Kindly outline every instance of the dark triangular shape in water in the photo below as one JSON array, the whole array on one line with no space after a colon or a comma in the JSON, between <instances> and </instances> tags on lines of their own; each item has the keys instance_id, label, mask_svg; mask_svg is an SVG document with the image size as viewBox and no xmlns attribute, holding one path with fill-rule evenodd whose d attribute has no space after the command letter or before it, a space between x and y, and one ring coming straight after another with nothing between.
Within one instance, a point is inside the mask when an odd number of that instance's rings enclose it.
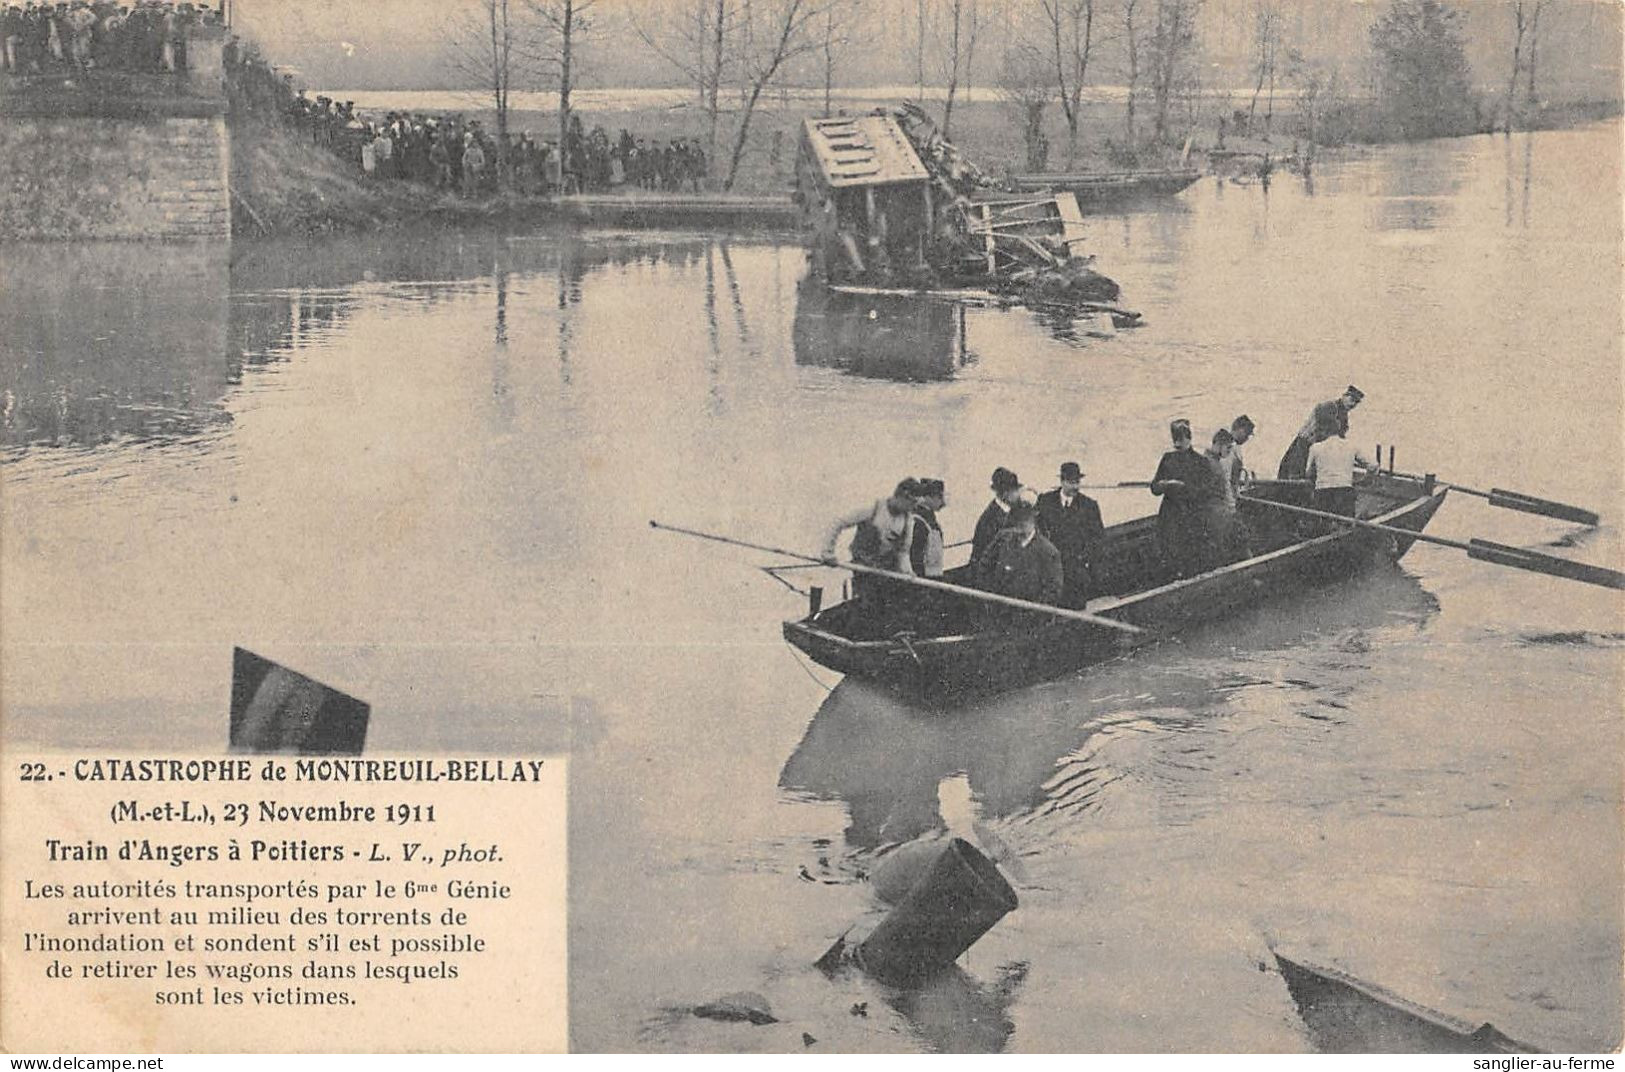
<instances>
[{"instance_id":1,"label":"dark triangular shape in water","mask_svg":"<svg viewBox=\"0 0 1625 1072\"><path fill-rule=\"evenodd\" d=\"M247 650L234 647L229 736L231 752L358 755L362 752L371 708L367 703Z\"/></svg>"}]
</instances>

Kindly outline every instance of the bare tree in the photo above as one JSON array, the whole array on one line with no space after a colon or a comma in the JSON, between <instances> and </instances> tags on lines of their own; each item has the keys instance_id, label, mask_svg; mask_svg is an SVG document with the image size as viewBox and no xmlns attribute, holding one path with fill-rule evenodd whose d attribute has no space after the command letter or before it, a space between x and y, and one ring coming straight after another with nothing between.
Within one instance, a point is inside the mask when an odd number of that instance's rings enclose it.
<instances>
[{"instance_id":1,"label":"bare tree","mask_svg":"<svg viewBox=\"0 0 1625 1072\"><path fill-rule=\"evenodd\" d=\"M1342 136L1338 131L1325 129L1328 114L1336 111L1344 105L1342 75L1334 61L1312 59L1296 48L1288 48L1286 56L1285 78L1298 90L1298 106L1306 143L1304 163L1311 164L1318 144L1339 140Z\"/></svg>"},{"instance_id":2,"label":"bare tree","mask_svg":"<svg viewBox=\"0 0 1625 1072\"><path fill-rule=\"evenodd\" d=\"M919 96L923 99L925 88L925 61L927 18L926 0L916 0L916 71Z\"/></svg>"},{"instance_id":3,"label":"bare tree","mask_svg":"<svg viewBox=\"0 0 1625 1072\"><path fill-rule=\"evenodd\" d=\"M449 21L445 28L449 66L456 77L470 88L489 95L495 115L497 174L505 184L508 177L507 150L511 92L516 82L522 84L529 72L529 62L534 54L534 28L516 0L479 0L477 7L467 9Z\"/></svg>"},{"instance_id":4,"label":"bare tree","mask_svg":"<svg viewBox=\"0 0 1625 1072\"><path fill-rule=\"evenodd\" d=\"M1022 124L1027 171L1042 172L1047 169L1049 145L1043 130L1043 113L1054 91L1045 55L1036 47L1018 43L1006 51L999 77L998 93L1018 115Z\"/></svg>"},{"instance_id":5,"label":"bare tree","mask_svg":"<svg viewBox=\"0 0 1625 1072\"><path fill-rule=\"evenodd\" d=\"M1154 138L1160 142L1166 138L1170 107L1176 96L1186 86L1193 74L1191 67L1196 50L1196 15L1200 0L1157 0L1155 22L1149 42L1151 86L1154 106Z\"/></svg>"},{"instance_id":6,"label":"bare tree","mask_svg":"<svg viewBox=\"0 0 1625 1072\"><path fill-rule=\"evenodd\" d=\"M1143 33L1143 5L1149 0L1121 0L1119 12L1120 20L1120 31L1124 53L1126 88L1125 120L1127 138L1131 146L1135 138L1136 107L1141 74L1141 61L1144 48Z\"/></svg>"},{"instance_id":7,"label":"bare tree","mask_svg":"<svg viewBox=\"0 0 1625 1072\"><path fill-rule=\"evenodd\" d=\"M564 160L570 140L569 136L571 113L570 98L577 72L575 67L578 37L587 31L590 24L587 15L597 0L522 0L540 21L545 32L539 56L544 65L552 70L559 100L558 135L561 183L564 176Z\"/></svg>"},{"instance_id":8,"label":"bare tree","mask_svg":"<svg viewBox=\"0 0 1625 1072\"><path fill-rule=\"evenodd\" d=\"M675 14L660 13L651 21L633 13L630 20L634 32L652 51L678 70L686 81L695 88L707 123L708 157L716 156L721 109L720 92L727 79L733 33L737 20L736 0L683 0Z\"/></svg>"},{"instance_id":9,"label":"bare tree","mask_svg":"<svg viewBox=\"0 0 1625 1072\"><path fill-rule=\"evenodd\" d=\"M739 52L741 111L727 174L723 184L724 190L731 190L742 161L755 108L762 94L775 80L789 62L822 46L822 38L816 30L831 0L742 0L741 46Z\"/></svg>"},{"instance_id":10,"label":"bare tree","mask_svg":"<svg viewBox=\"0 0 1625 1072\"><path fill-rule=\"evenodd\" d=\"M1256 117L1258 99L1267 82L1269 89L1266 114L1266 139L1272 127L1274 95L1278 56L1282 42L1282 16L1275 0L1255 0L1253 15L1253 50L1252 65L1255 83L1248 109L1248 127L1250 132Z\"/></svg>"},{"instance_id":11,"label":"bare tree","mask_svg":"<svg viewBox=\"0 0 1625 1072\"><path fill-rule=\"evenodd\" d=\"M1529 107L1534 108L1538 106L1538 100L1536 94L1536 71L1540 26L1540 19L1544 6L1544 0L1537 0L1533 5L1528 29L1529 41L1529 56L1527 65L1526 102Z\"/></svg>"},{"instance_id":12,"label":"bare tree","mask_svg":"<svg viewBox=\"0 0 1625 1072\"><path fill-rule=\"evenodd\" d=\"M1068 129L1068 161L1074 161L1077 151L1083 87L1087 82L1089 65L1095 42L1096 0L1040 0L1053 57L1054 79L1057 94Z\"/></svg>"},{"instance_id":13,"label":"bare tree","mask_svg":"<svg viewBox=\"0 0 1625 1072\"><path fill-rule=\"evenodd\" d=\"M824 12L820 46L823 81L823 116L832 115L832 93L838 57L851 42L852 16L855 10L849 0L831 0Z\"/></svg>"},{"instance_id":14,"label":"bare tree","mask_svg":"<svg viewBox=\"0 0 1625 1072\"><path fill-rule=\"evenodd\" d=\"M946 8L944 18L946 25L942 27L946 92L941 131L945 139L950 137L952 114L958 89L962 80L969 89L969 76L981 23L977 0L942 0Z\"/></svg>"}]
</instances>

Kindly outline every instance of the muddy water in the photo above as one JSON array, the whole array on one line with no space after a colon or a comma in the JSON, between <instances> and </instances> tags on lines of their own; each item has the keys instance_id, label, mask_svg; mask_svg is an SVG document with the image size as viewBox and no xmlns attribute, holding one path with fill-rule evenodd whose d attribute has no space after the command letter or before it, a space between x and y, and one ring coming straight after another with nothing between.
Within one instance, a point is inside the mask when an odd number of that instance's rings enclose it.
<instances>
[{"instance_id":1,"label":"muddy water","mask_svg":"<svg viewBox=\"0 0 1625 1072\"><path fill-rule=\"evenodd\" d=\"M1069 457L1100 482L1147 478L1175 415L1209 429L1245 410L1261 425L1250 460L1269 470L1310 405L1354 381L1368 393L1353 422L1360 443L1398 444L1400 466L1592 505L1606 516L1593 534L1453 495L1433 527L1617 564L1621 465L1619 128L1390 147L1263 188L1205 181L1164 207L1090 219L1087 245L1148 326L1110 338L1020 312L832 303L808 286L794 245L680 234L398 236L300 246L9 248L0 260L5 454L1 695L9 744L215 750L223 745L231 645L244 644L370 700L369 750L525 754L572 745L572 1031L578 1048L796 1049L976 1050L1303 1050L1312 1045L1266 952L1277 941L1535 1045L1591 1051L1621 1042L1621 610L1613 595L1417 547L1397 569L1259 611L1094 671L953 712L917 712L797 659L777 633L802 600L751 568L765 559L650 532L649 517L810 547L827 515L873 497L905 472L947 479L949 537L967 536L994 464L1042 488ZM997 851L1023 902L946 976L919 993L821 976L808 964L872 903L860 878L895 844L947 829ZM696 1019L685 1008L731 990L759 990L784 1022L761 1027ZM1151 508L1143 492L1100 492L1108 523Z\"/></svg>"}]
</instances>

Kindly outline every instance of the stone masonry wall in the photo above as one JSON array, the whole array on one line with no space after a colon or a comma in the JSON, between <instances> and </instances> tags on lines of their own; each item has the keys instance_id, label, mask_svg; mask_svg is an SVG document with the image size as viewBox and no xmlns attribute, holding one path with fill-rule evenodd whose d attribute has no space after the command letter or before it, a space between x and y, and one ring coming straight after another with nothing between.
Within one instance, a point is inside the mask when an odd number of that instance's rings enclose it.
<instances>
[{"instance_id":1,"label":"stone masonry wall","mask_svg":"<svg viewBox=\"0 0 1625 1072\"><path fill-rule=\"evenodd\" d=\"M229 134L224 116L125 116L0 114L0 240L29 240L229 238L231 228Z\"/></svg>"}]
</instances>

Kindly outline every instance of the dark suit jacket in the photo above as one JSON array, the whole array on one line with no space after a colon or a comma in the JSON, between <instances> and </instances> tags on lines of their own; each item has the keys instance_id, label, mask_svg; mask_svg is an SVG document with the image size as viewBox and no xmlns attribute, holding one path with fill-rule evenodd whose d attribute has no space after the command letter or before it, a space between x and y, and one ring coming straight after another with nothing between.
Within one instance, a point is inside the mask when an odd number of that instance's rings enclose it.
<instances>
[{"instance_id":1,"label":"dark suit jacket","mask_svg":"<svg viewBox=\"0 0 1625 1072\"><path fill-rule=\"evenodd\" d=\"M1038 528L1055 547L1069 566L1079 563L1089 565L1092 553L1105 534L1097 502L1091 498L1081 494L1075 495L1070 507L1062 507L1060 488L1040 494L1037 501Z\"/></svg>"},{"instance_id":2,"label":"dark suit jacket","mask_svg":"<svg viewBox=\"0 0 1625 1072\"><path fill-rule=\"evenodd\" d=\"M1008 511L995 501L990 501L980 516L974 529L971 562L978 563L987 551L1000 531L1007 525Z\"/></svg>"},{"instance_id":3,"label":"dark suit jacket","mask_svg":"<svg viewBox=\"0 0 1625 1072\"><path fill-rule=\"evenodd\" d=\"M1060 554L1042 534L1036 534L1025 547L1020 544L1020 531L1012 529L1001 532L978 567L980 585L986 590L1034 602L1056 603L1063 593L1063 568Z\"/></svg>"}]
</instances>

